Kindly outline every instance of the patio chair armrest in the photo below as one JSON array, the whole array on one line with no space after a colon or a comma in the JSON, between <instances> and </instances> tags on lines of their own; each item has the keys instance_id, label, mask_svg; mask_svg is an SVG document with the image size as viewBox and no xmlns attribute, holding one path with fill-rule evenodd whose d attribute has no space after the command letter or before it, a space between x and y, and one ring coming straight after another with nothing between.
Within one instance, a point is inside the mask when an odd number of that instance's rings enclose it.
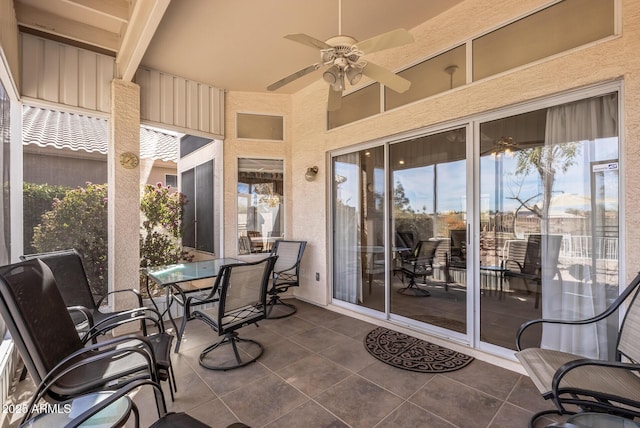
<instances>
[{"instance_id":1,"label":"patio chair armrest","mask_svg":"<svg viewBox=\"0 0 640 428\"><path fill-rule=\"evenodd\" d=\"M623 293L618 296L615 301L602 312L594 316L585 319L573 320L547 319L541 318L528 321L522 324L519 328L516 335L516 347L517 351L521 351L521 337L526 329L534 325L544 323L571 325L584 325L600 321L615 313L619 307L635 289L640 283L640 275L638 275L637 280L624 290Z\"/></svg>"},{"instance_id":2,"label":"patio chair armrest","mask_svg":"<svg viewBox=\"0 0 640 428\"><path fill-rule=\"evenodd\" d=\"M103 320L95 325L80 338L85 344L97 337L108 332L109 331L132 322L144 322L149 321L157 327L159 332L164 332L164 325L159 312L153 308L142 307L126 311L120 312Z\"/></svg>"},{"instance_id":3,"label":"patio chair armrest","mask_svg":"<svg viewBox=\"0 0 640 428\"><path fill-rule=\"evenodd\" d=\"M558 392L560 388L560 384L562 381L571 371L581 367L590 366L606 367L624 370L640 372L640 364L623 362L592 359L585 358L583 359L578 359L570 361L566 363L556 370L552 382L552 388L554 398L559 396Z\"/></svg>"},{"instance_id":4,"label":"patio chair armrest","mask_svg":"<svg viewBox=\"0 0 640 428\"><path fill-rule=\"evenodd\" d=\"M72 420L68 427L77 427L82 426L86 421L118 400L126 396L133 391L146 385L150 386L155 390L154 392L162 397L162 404L163 408L158 407L159 417L164 416L167 412L166 407L166 403L164 400L164 394L159 384L150 380L140 379L125 385L119 389L111 391L108 397L91 406Z\"/></svg>"},{"instance_id":5,"label":"patio chair armrest","mask_svg":"<svg viewBox=\"0 0 640 428\"><path fill-rule=\"evenodd\" d=\"M86 347L71 354L58 363L42 380L38 385L36 390L29 404L23 423L26 422L34 407L44 396L50 387L67 374L84 366L95 362L101 359L110 359L117 358L127 353L139 353L146 359L151 379L150 382L158 383L156 365L150 343L142 338L134 336L123 336L107 342L111 345L115 345L125 341L139 340L145 347L149 346L149 351L138 346L122 348L111 347L106 350L98 350L97 348L105 346L106 342ZM99 351L89 357L77 360L77 357L90 351ZM66 365L71 362L72 364Z\"/></svg>"},{"instance_id":6,"label":"patio chair armrest","mask_svg":"<svg viewBox=\"0 0 640 428\"><path fill-rule=\"evenodd\" d=\"M210 293L203 297L195 296L188 296L185 301L184 308L184 315L187 319L191 319L192 315L191 311L191 307L195 305L218 302L220 301L219 295L217 293L217 289L215 286Z\"/></svg>"},{"instance_id":7,"label":"patio chair armrest","mask_svg":"<svg viewBox=\"0 0 640 428\"><path fill-rule=\"evenodd\" d=\"M72 313L76 312L82 314L85 318L89 325L89 329L93 328L94 324L93 316L90 310L84 306L68 306L67 308L68 312Z\"/></svg>"},{"instance_id":8,"label":"patio chair armrest","mask_svg":"<svg viewBox=\"0 0 640 428\"><path fill-rule=\"evenodd\" d=\"M108 292L106 295L101 297L96 303L97 307L100 307L103 301L109 296L116 293L121 293L125 292L134 294L137 300L137 304L139 308L143 306L143 302L142 297L138 289L132 288L133 289L128 289L116 290Z\"/></svg>"},{"instance_id":9,"label":"patio chair armrest","mask_svg":"<svg viewBox=\"0 0 640 428\"><path fill-rule=\"evenodd\" d=\"M511 263L515 263L520 271L524 270L523 269L523 265L518 261L513 259L506 259L501 262L502 266L504 269L508 269L508 264Z\"/></svg>"}]
</instances>

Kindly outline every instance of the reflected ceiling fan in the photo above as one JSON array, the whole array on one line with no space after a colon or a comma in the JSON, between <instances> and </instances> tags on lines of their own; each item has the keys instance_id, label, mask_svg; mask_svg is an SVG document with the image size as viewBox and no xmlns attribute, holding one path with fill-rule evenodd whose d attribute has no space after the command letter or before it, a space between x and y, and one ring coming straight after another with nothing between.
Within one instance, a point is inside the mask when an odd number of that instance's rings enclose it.
<instances>
[{"instance_id":1,"label":"reflected ceiling fan","mask_svg":"<svg viewBox=\"0 0 640 428\"><path fill-rule=\"evenodd\" d=\"M341 0L339 6L339 35L323 41L302 33L284 35L285 38L305 45L320 50L320 62L306 67L268 86L267 91L274 91L293 81L325 66L327 67L323 74L323 78L329 85L328 110L333 112L341 107L342 92L345 88L345 80L353 85L359 82L363 74L377 81L396 92L401 93L409 89L411 82L378 65L362 59L363 55L408 44L413 42L413 36L403 28L390 31L360 42L350 36L342 35L341 26Z\"/></svg>"}]
</instances>

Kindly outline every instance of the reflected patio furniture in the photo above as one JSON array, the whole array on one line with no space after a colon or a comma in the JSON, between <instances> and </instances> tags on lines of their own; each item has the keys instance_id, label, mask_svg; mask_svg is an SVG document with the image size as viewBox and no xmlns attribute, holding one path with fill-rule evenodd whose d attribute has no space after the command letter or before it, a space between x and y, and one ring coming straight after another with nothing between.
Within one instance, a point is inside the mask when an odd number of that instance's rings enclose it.
<instances>
[{"instance_id":1,"label":"reflected patio furniture","mask_svg":"<svg viewBox=\"0 0 640 428\"><path fill-rule=\"evenodd\" d=\"M466 229L454 229L450 231L450 244L449 265L450 267L466 269L466 236L467 232Z\"/></svg>"},{"instance_id":2,"label":"reflected patio furniture","mask_svg":"<svg viewBox=\"0 0 640 428\"><path fill-rule=\"evenodd\" d=\"M148 379L155 382L159 380L153 347L145 337L132 335L120 336L89 345L81 340L56 284L54 276L48 266L38 258L0 267L0 313L35 385L47 385L45 399L54 402L61 402L92 392L115 389L139 379ZM167 411L163 397L156 393L156 403L160 411Z\"/></svg>"},{"instance_id":3,"label":"reflected patio furniture","mask_svg":"<svg viewBox=\"0 0 640 428\"><path fill-rule=\"evenodd\" d=\"M209 299L219 298L218 304L209 309L196 310L190 315L195 319L202 320L223 338L212 345L207 347L200 353L199 360L200 365L211 370L227 370L242 367L258 359L263 352L263 346L255 340L240 338L237 330L249 324L254 324L266 318L266 301L267 287L278 256L270 256L257 262L229 264L221 267L214 286L209 295ZM207 358L212 358L213 362L206 362Z\"/></svg>"},{"instance_id":4,"label":"reflected patio furniture","mask_svg":"<svg viewBox=\"0 0 640 428\"><path fill-rule=\"evenodd\" d=\"M413 257L415 248L419 241L417 241L414 232L410 231L396 231L395 236L395 245L396 251L394 251L394 267L393 271L394 275L398 273L402 274L402 260Z\"/></svg>"},{"instance_id":5,"label":"reflected patio furniture","mask_svg":"<svg viewBox=\"0 0 640 428\"><path fill-rule=\"evenodd\" d=\"M543 239L546 243L545 261L550 265L547 267L552 273L552 277L557 277L562 280L561 274L558 265L559 254L562 243L562 235L549 235L531 234L527 240L526 249L523 262L514 259L508 258L503 261L504 273L504 278L521 278L524 282L526 290L529 294L529 281L536 284L534 308L538 308L540 303L542 278L542 253Z\"/></svg>"},{"instance_id":6,"label":"reflected patio furniture","mask_svg":"<svg viewBox=\"0 0 640 428\"><path fill-rule=\"evenodd\" d=\"M604 312L585 320L561 320L539 319L528 321L519 328L516 338L516 356L544 398L553 401L556 409L538 412L530 419L529 427L533 427L537 418L547 414L574 414L576 406L580 412L597 412L613 414L629 418L640 418L640 301L638 297L640 274L638 274L621 294ZM579 355L554 350L533 347L522 349L521 343L528 329L533 326L539 327L548 324L581 326L590 324L613 317L613 322L618 326L619 308L626 302L626 311L618 335L615 358L611 361L585 358Z\"/></svg>"},{"instance_id":7,"label":"reflected patio furniture","mask_svg":"<svg viewBox=\"0 0 640 428\"><path fill-rule=\"evenodd\" d=\"M247 236L250 241L250 249L251 253L260 253L264 251L264 243L262 235L259 231L251 230L247 230Z\"/></svg>"},{"instance_id":8,"label":"reflected patio furniture","mask_svg":"<svg viewBox=\"0 0 640 428\"><path fill-rule=\"evenodd\" d=\"M300 265L307 241L276 240L271 255L279 256L278 257L274 267L271 281L271 285L268 291L268 296L266 316L271 319L288 317L294 314L297 310L295 306L282 300L279 295L288 291L290 287L299 287Z\"/></svg>"},{"instance_id":9,"label":"reflected patio furniture","mask_svg":"<svg viewBox=\"0 0 640 428\"><path fill-rule=\"evenodd\" d=\"M429 291L422 289L416 281L416 278L422 278L422 284L426 283L426 276L432 276L434 271L433 264L437 249L440 241L436 240L420 240L412 250L412 255L402 260L401 268L403 285L405 276L409 278L409 282L407 286L399 289L398 293L411 296L420 297L425 297L430 295Z\"/></svg>"}]
</instances>

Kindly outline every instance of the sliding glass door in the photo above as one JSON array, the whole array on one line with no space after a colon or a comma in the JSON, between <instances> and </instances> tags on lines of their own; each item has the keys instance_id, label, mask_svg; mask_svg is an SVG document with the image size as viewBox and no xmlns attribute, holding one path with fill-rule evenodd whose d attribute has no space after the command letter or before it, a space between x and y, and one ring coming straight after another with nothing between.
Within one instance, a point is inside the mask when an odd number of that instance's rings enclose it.
<instances>
[{"instance_id":1,"label":"sliding glass door","mask_svg":"<svg viewBox=\"0 0 640 428\"><path fill-rule=\"evenodd\" d=\"M523 322L536 318L574 319L590 317L602 311L618 294L618 255L619 251L618 184L619 157L618 144L618 102L617 93L613 93L480 123L480 217L476 220L480 233L479 249L480 269L480 340L487 343L513 349L516 330ZM525 339L532 344L542 342L544 346L596 358L606 358L613 339L607 335L608 325L586 327L579 331L549 327ZM483 286L488 276L499 277L497 294L494 287Z\"/></svg>"},{"instance_id":2,"label":"sliding glass door","mask_svg":"<svg viewBox=\"0 0 640 428\"><path fill-rule=\"evenodd\" d=\"M432 134L390 145L389 166L389 183L392 188L390 231L392 250L392 271L390 277L390 314L466 334L467 293L466 232L467 213L466 208L467 185L466 174L466 127Z\"/></svg>"},{"instance_id":3,"label":"sliding glass door","mask_svg":"<svg viewBox=\"0 0 640 428\"><path fill-rule=\"evenodd\" d=\"M619 185L618 92L597 95L564 103L534 102L529 110L521 107L515 115L506 110L470 119L468 126L415 135L360 150L342 152L332 157L333 179L332 231L333 301L350 304L389 320L468 341L473 346L512 356L517 330L522 323L537 318L585 318L601 312L619 293ZM582 331L548 328L523 339L525 344L542 342L543 346L598 358L609 356L616 326L604 324Z\"/></svg>"}]
</instances>

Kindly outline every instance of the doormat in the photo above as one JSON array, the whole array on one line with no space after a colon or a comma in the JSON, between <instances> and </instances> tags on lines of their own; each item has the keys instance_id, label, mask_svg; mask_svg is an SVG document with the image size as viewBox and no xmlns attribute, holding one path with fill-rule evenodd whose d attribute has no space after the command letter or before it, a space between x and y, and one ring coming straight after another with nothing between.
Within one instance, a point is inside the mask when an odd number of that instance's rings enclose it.
<instances>
[{"instance_id":1,"label":"doormat","mask_svg":"<svg viewBox=\"0 0 640 428\"><path fill-rule=\"evenodd\" d=\"M467 366L474 358L459 352L398 332L382 327L378 327L368 333L364 340L365 347L372 356L385 363L398 368L413 371L427 373L440 373L454 371Z\"/></svg>"}]
</instances>

